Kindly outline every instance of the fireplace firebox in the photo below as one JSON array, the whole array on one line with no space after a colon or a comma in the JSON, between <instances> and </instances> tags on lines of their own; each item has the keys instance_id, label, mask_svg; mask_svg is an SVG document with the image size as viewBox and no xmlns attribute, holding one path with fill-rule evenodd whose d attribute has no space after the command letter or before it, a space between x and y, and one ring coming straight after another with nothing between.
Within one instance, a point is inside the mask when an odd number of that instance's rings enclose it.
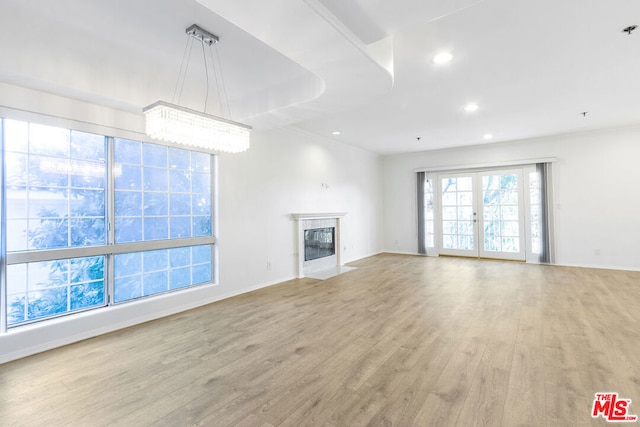
<instances>
[{"instance_id":1,"label":"fireplace firebox","mask_svg":"<svg viewBox=\"0 0 640 427\"><path fill-rule=\"evenodd\" d=\"M335 255L335 227L324 227L304 230L304 260L309 261Z\"/></svg>"}]
</instances>

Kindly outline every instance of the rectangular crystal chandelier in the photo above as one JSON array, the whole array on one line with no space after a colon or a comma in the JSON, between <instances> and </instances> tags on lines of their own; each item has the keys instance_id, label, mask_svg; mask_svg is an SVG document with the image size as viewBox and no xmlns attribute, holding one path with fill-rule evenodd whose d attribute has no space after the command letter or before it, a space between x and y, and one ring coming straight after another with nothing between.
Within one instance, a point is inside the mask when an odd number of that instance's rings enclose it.
<instances>
[{"instance_id":1,"label":"rectangular crystal chandelier","mask_svg":"<svg viewBox=\"0 0 640 427\"><path fill-rule=\"evenodd\" d=\"M232 153L237 153L245 151L249 148L251 127L247 125L166 102L158 101L142 109L146 119L146 132L150 137L164 141L170 142L217 151ZM194 24L186 29L186 34L203 44L203 56L204 54L204 45L211 46L219 41L218 37ZM219 97L226 96L223 90ZM205 56L205 71L207 61ZM207 95L208 93L208 80L207 82Z\"/></svg>"},{"instance_id":2,"label":"rectangular crystal chandelier","mask_svg":"<svg viewBox=\"0 0 640 427\"><path fill-rule=\"evenodd\" d=\"M215 116L203 113L162 101L159 101L143 109L146 119L146 134L153 138L169 142L230 153L239 153L247 150L250 145L250 126Z\"/></svg>"}]
</instances>

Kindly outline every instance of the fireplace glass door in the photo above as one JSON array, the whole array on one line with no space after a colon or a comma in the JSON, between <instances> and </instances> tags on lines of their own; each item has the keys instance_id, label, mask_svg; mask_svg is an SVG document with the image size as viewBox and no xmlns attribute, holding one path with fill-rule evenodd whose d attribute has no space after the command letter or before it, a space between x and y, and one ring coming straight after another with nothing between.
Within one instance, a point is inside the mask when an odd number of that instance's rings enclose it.
<instances>
[{"instance_id":1,"label":"fireplace glass door","mask_svg":"<svg viewBox=\"0 0 640 427\"><path fill-rule=\"evenodd\" d=\"M308 261L335 255L335 227L323 228L309 229L304 231L304 239L305 261Z\"/></svg>"}]
</instances>

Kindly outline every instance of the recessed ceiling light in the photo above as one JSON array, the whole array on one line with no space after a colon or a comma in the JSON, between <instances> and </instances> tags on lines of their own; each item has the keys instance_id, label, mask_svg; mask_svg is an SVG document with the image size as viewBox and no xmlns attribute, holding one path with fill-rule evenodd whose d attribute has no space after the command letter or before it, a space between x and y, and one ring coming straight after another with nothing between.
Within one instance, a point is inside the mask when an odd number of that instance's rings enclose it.
<instances>
[{"instance_id":1,"label":"recessed ceiling light","mask_svg":"<svg viewBox=\"0 0 640 427\"><path fill-rule=\"evenodd\" d=\"M465 111L469 112L473 112L477 111L479 107L477 104L473 103L468 103L464 108Z\"/></svg>"},{"instance_id":2,"label":"recessed ceiling light","mask_svg":"<svg viewBox=\"0 0 640 427\"><path fill-rule=\"evenodd\" d=\"M453 57L452 53L446 52L442 52L438 54L433 58L433 62L437 64L443 64L449 62Z\"/></svg>"},{"instance_id":3,"label":"recessed ceiling light","mask_svg":"<svg viewBox=\"0 0 640 427\"><path fill-rule=\"evenodd\" d=\"M336 135L341 135L341 132L339 131L336 131L332 132L332 134L338 136Z\"/></svg>"},{"instance_id":4,"label":"recessed ceiling light","mask_svg":"<svg viewBox=\"0 0 640 427\"><path fill-rule=\"evenodd\" d=\"M482 137L486 140L491 140L493 138L493 134L489 133L487 133Z\"/></svg>"}]
</instances>

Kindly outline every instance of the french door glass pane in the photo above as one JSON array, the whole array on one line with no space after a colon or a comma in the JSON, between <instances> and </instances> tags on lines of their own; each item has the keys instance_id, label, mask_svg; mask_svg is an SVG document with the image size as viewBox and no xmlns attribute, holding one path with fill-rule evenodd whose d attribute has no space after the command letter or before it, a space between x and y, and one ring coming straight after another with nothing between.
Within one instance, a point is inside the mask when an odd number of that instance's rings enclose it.
<instances>
[{"instance_id":1,"label":"french door glass pane","mask_svg":"<svg viewBox=\"0 0 640 427\"><path fill-rule=\"evenodd\" d=\"M490 252L499 252L518 253L520 249L519 203L518 190L518 174L513 173L486 175L482 177L483 223L483 236L484 250Z\"/></svg>"},{"instance_id":2,"label":"french door glass pane","mask_svg":"<svg viewBox=\"0 0 640 427\"><path fill-rule=\"evenodd\" d=\"M473 177L451 177L442 179L442 207L443 229L443 249L474 250L474 245L473 194Z\"/></svg>"}]
</instances>

